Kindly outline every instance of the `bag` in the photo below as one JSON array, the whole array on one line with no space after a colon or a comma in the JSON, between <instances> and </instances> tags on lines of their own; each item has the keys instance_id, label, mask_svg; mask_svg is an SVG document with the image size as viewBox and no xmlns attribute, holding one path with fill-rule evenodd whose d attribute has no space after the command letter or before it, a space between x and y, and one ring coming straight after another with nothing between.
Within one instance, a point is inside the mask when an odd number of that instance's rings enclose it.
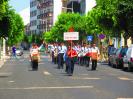
<instances>
[{"instance_id":1,"label":"bag","mask_svg":"<svg viewBox=\"0 0 133 99\"><path fill-rule=\"evenodd\" d=\"M34 55L31 57L33 61L38 61L38 55Z\"/></svg>"},{"instance_id":2,"label":"bag","mask_svg":"<svg viewBox=\"0 0 133 99\"><path fill-rule=\"evenodd\" d=\"M54 54L55 59L58 55L58 50L59 49L55 48L54 53Z\"/></svg>"},{"instance_id":3,"label":"bag","mask_svg":"<svg viewBox=\"0 0 133 99\"><path fill-rule=\"evenodd\" d=\"M91 55L91 59L94 60L98 60L98 54L96 53L92 53Z\"/></svg>"}]
</instances>

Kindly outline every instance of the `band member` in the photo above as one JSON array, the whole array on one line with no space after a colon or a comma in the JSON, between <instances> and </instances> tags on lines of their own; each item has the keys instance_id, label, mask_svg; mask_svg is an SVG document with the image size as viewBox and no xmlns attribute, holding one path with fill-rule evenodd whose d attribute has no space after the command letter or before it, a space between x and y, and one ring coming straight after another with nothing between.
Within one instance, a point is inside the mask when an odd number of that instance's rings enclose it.
<instances>
[{"instance_id":1,"label":"band member","mask_svg":"<svg viewBox=\"0 0 133 99\"><path fill-rule=\"evenodd\" d=\"M100 53L98 47L96 47L96 43L95 45L94 43L91 49L91 54L92 66L92 70L96 70L97 66L97 61L99 57Z\"/></svg>"},{"instance_id":2,"label":"band member","mask_svg":"<svg viewBox=\"0 0 133 99\"><path fill-rule=\"evenodd\" d=\"M69 47L67 53L69 59L68 72L69 76L72 76L73 74L74 69L75 57L77 57L77 53L73 48Z\"/></svg>"},{"instance_id":3,"label":"band member","mask_svg":"<svg viewBox=\"0 0 133 99\"><path fill-rule=\"evenodd\" d=\"M88 43L87 47L87 51L86 58L86 67L89 67L91 54L91 47Z\"/></svg>"},{"instance_id":4,"label":"band member","mask_svg":"<svg viewBox=\"0 0 133 99\"><path fill-rule=\"evenodd\" d=\"M86 56L85 56L87 52L87 48L85 43L84 43L81 49L82 54L80 60L81 65L86 65Z\"/></svg>"},{"instance_id":5,"label":"band member","mask_svg":"<svg viewBox=\"0 0 133 99\"><path fill-rule=\"evenodd\" d=\"M66 54L67 48L64 44L65 43L61 43L61 45L62 46L58 47L58 51L59 55L57 56L59 56L58 60L59 58L58 63L58 67L59 69L63 69L64 65L63 67L64 63L64 59L63 58L65 52Z\"/></svg>"},{"instance_id":6,"label":"band member","mask_svg":"<svg viewBox=\"0 0 133 99\"><path fill-rule=\"evenodd\" d=\"M30 56L32 64L32 69L34 70L38 70L38 64L39 56L39 52L38 48L36 44L33 44L31 49L30 50Z\"/></svg>"}]
</instances>

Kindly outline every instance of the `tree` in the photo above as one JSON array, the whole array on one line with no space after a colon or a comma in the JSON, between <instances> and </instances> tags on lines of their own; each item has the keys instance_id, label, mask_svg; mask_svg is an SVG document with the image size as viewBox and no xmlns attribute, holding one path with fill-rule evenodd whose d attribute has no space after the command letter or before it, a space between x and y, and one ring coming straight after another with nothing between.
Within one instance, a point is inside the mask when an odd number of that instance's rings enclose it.
<instances>
[{"instance_id":1,"label":"tree","mask_svg":"<svg viewBox=\"0 0 133 99\"><path fill-rule=\"evenodd\" d=\"M107 19L103 17L103 21L101 20L100 19L100 24L104 24L103 25L104 28L108 26L108 25L106 24L110 23L115 22L114 23L112 26L114 27L109 26L113 33L114 31L117 32L117 36L118 36L122 35L119 33L123 33L122 31L124 31L124 34L123 34L125 39L126 39L130 37L131 36L132 38L133 26L133 4L132 0L96 0L97 2L97 6L101 8L103 13L110 19L110 21L108 20L110 22L106 23ZM113 19L113 21L111 22L111 19ZM125 43L127 43L126 40L125 41Z\"/></svg>"},{"instance_id":2,"label":"tree","mask_svg":"<svg viewBox=\"0 0 133 99\"><path fill-rule=\"evenodd\" d=\"M7 41L10 46L18 43L21 42L24 36L24 23L22 19L19 14L18 14L13 10L15 9L13 9L9 6L7 6L6 11L6 16L8 16L10 21L10 25L11 24L9 28L7 29L11 31L8 32L8 36L6 37L8 37L8 41Z\"/></svg>"},{"instance_id":3,"label":"tree","mask_svg":"<svg viewBox=\"0 0 133 99\"><path fill-rule=\"evenodd\" d=\"M127 44L127 39L130 37L132 37L132 44L133 42L133 12L132 14L133 10L133 2L129 0L120 0L117 7L117 14L115 15L117 15L120 28L124 31L124 35L123 33L125 40L125 44Z\"/></svg>"},{"instance_id":4,"label":"tree","mask_svg":"<svg viewBox=\"0 0 133 99\"><path fill-rule=\"evenodd\" d=\"M81 31L83 31L83 29L81 29L80 25L82 24L80 23L82 19L82 23L83 21L82 16L78 15L80 14L70 13L61 13L63 14L59 15L58 19L54 26L52 28L49 35L48 33L44 34L44 36L47 36L43 38L45 38L48 37L49 41L57 41L58 39L58 42L62 42L63 40L63 33L68 31L70 27L73 27L74 29L74 31L80 31L80 39L82 38L83 34L85 34L85 32L82 32Z\"/></svg>"},{"instance_id":5,"label":"tree","mask_svg":"<svg viewBox=\"0 0 133 99\"><path fill-rule=\"evenodd\" d=\"M1 21L4 15L5 15L6 11L7 1L9 0L0 0L0 19Z\"/></svg>"}]
</instances>

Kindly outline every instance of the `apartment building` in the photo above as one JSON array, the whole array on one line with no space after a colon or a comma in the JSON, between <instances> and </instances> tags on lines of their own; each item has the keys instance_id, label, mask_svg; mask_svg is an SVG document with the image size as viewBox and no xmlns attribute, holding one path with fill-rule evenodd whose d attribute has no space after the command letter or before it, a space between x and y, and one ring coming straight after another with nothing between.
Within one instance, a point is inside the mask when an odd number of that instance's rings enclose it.
<instances>
[{"instance_id":1,"label":"apartment building","mask_svg":"<svg viewBox=\"0 0 133 99\"><path fill-rule=\"evenodd\" d=\"M41 33L49 31L53 25L54 25L57 20L59 14L61 14L61 12L65 11L69 12L73 12L77 13L78 12L82 14L88 14L86 13L92 9L90 8L92 8L96 5L95 0L30 0L30 33L35 34L41 34Z\"/></svg>"},{"instance_id":2,"label":"apartment building","mask_svg":"<svg viewBox=\"0 0 133 99\"><path fill-rule=\"evenodd\" d=\"M41 33L49 31L51 28L55 23L59 14L61 14L63 6L64 8L65 6L67 1L65 0L30 0L30 29L31 33L36 34L41 34Z\"/></svg>"}]
</instances>

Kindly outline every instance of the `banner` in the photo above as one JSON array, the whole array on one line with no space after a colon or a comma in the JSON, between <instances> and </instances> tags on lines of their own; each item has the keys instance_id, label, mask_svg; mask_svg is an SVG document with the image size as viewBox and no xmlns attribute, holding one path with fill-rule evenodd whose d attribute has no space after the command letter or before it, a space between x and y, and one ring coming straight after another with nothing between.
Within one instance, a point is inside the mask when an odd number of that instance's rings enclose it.
<instances>
[{"instance_id":1,"label":"banner","mask_svg":"<svg viewBox=\"0 0 133 99\"><path fill-rule=\"evenodd\" d=\"M79 40L79 32L64 32L64 40Z\"/></svg>"}]
</instances>

